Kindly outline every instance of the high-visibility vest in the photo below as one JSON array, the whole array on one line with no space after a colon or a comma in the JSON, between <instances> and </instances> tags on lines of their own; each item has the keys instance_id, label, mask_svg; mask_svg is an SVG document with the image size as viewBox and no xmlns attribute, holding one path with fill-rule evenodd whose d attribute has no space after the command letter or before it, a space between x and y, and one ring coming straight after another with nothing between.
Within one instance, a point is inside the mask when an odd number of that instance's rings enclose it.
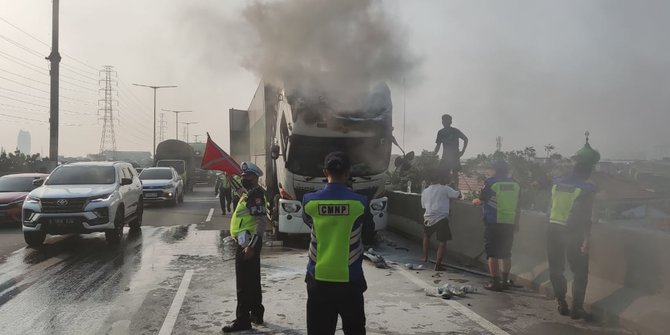
<instances>
[{"instance_id":1,"label":"high-visibility vest","mask_svg":"<svg viewBox=\"0 0 670 335\"><path fill-rule=\"evenodd\" d=\"M309 255L315 263L315 279L328 282L349 282L349 266L362 256L363 250L361 237L363 225L361 224L355 231L351 231L357 219L363 215L365 211L364 205L359 200L311 200L305 206L305 211L313 220L312 232L316 239L316 251L310 249ZM352 250L351 246L358 241L358 248Z\"/></svg>"},{"instance_id":2,"label":"high-visibility vest","mask_svg":"<svg viewBox=\"0 0 670 335\"><path fill-rule=\"evenodd\" d=\"M230 232L233 237L237 237L238 234L244 231L248 232L252 235L256 234L257 229L255 218L251 214L247 206L247 195L245 192L240 199L237 205L230 221Z\"/></svg>"},{"instance_id":3,"label":"high-visibility vest","mask_svg":"<svg viewBox=\"0 0 670 335\"><path fill-rule=\"evenodd\" d=\"M222 174L222 175L219 176L219 187L222 188L226 188L226 189L231 187L230 182L227 176Z\"/></svg>"},{"instance_id":4,"label":"high-visibility vest","mask_svg":"<svg viewBox=\"0 0 670 335\"><path fill-rule=\"evenodd\" d=\"M496 210L496 222L503 224L515 224L516 222L517 211L519 204L520 186L517 182L511 181L503 181L494 183L491 187L491 190L496 194L486 203Z\"/></svg>"},{"instance_id":5,"label":"high-visibility vest","mask_svg":"<svg viewBox=\"0 0 670 335\"><path fill-rule=\"evenodd\" d=\"M581 196L583 190L577 186L568 184L557 184L552 187L552 195L550 215L550 223L562 225L567 225L569 219L577 199Z\"/></svg>"}]
</instances>

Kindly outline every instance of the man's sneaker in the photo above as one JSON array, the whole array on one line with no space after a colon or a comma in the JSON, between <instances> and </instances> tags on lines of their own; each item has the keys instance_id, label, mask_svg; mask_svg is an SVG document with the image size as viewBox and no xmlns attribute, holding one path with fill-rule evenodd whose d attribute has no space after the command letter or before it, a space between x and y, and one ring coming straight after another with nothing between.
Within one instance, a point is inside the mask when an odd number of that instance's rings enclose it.
<instances>
[{"instance_id":1,"label":"man's sneaker","mask_svg":"<svg viewBox=\"0 0 670 335\"><path fill-rule=\"evenodd\" d=\"M258 325L263 325L264 323L263 317L262 316L258 317L259 316L252 316L250 317L251 323Z\"/></svg>"},{"instance_id":2,"label":"man's sneaker","mask_svg":"<svg viewBox=\"0 0 670 335\"><path fill-rule=\"evenodd\" d=\"M222 327L222 331L225 333L230 333L242 331L251 330L252 328L250 323L245 323L235 320L230 325Z\"/></svg>"},{"instance_id":3,"label":"man's sneaker","mask_svg":"<svg viewBox=\"0 0 670 335\"><path fill-rule=\"evenodd\" d=\"M581 307L573 307L573 309L570 315L572 319L576 320L581 319L585 320L586 321L591 321L592 319L592 315L588 313Z\"/></svg>"},{"instance_id":4,"label":"man's sneaker","mask_svg":"<svg viewBox=\"0 0 670 335\"><path fill-rule=\"evenodd\" d=\"M571 314L566 301L564 300L558 300L558 310L559 314L564 316L568 316Z\"/></svg>"}]
</instances>

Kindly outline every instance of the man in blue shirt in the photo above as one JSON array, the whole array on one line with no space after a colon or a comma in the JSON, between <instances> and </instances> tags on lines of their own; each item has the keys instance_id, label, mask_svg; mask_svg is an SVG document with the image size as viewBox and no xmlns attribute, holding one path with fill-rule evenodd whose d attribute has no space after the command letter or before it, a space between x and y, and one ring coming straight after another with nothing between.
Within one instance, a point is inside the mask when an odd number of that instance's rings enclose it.
<instances>
[{"instance_id":1,"label":"man in blue shirt","mask_svg":"<svg viewBox=\"0 0 670 335\"><path fill-rule=\"evenodd\" d=\"M550 278L558 304L558 310L561 315L569 315L574 319L590 319L590 315L583 309L583 305L587 286L589 265L589 242L593 204L596 192L596 186L588 181L593 169L593 164L583 161L579 161L575 164L572 176L555 180L551 192L552 196L549 214L549 224L547 238L547 250ZM566 258L573 273L572 295L572 309L569 309L566 301L567 283L564 273Z\"/></svg>"},{"instance_id":2,"label":"man in blue shirt","mask_svg":"<svg viewBox=\"0 0 670 335\"><path fill-rule=\"evenodd\" d=\"M335 333L338 315L342 318L343 332L348 335L365 334L364 293L367 289L362 267L364 249L362 239L364 220L369 215L368 200L365 196L352 192L347 185L350 175L350 161L347 155L341 152L332 152L325 157L324 172L328 179L328 183L324 189L304 196L303 203L305 223L311 228L311 238L306 278L308 298L307 303L307 334L318 335L327 335Z\"/></svg>"},{"instance_id":3,"label":"man in blue shirt","mask_svg":"<svg viewBox=\"0 0 670 335\"><path fill-rule=\"evenodd\" d=\"M520 214L520 184L509 177L509 165L504 161L500 160L493 163L491 167L494 171L494 175L487 179L478 199L473 200L474 205L483 206L485 229L485 247L489 270L492 277L492 282L484 286L487 290L496 291L501 291L509 287L509 275L511 268L511 252L513 243L514 233L518 229Z\"/></svg>"}]
</instances>

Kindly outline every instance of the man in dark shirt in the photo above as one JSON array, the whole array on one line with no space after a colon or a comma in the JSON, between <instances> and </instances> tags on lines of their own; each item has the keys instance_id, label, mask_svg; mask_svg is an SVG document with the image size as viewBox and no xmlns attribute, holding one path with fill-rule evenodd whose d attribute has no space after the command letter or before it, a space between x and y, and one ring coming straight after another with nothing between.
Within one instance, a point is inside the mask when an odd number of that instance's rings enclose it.
<instances>
[{"instance_id":1,"label":"man in dark shirt","mask_svg":"<svg viewBox=\"0 0 670 335\"><path fill-rule=\"evenodd\" d=\"M437 134L436 143L434 154L437 155L442 145L443 153L439 168L441 172L448 176L454 186L458 188L458 173L461 169L460 159L463 155L468 145L468 138L457 128L451 127L452 121L452 117L446 113L442 118L443 129L440 129ZM463 140L463 147L461 150L459 140Z\"/></svg>"}]
</instances>

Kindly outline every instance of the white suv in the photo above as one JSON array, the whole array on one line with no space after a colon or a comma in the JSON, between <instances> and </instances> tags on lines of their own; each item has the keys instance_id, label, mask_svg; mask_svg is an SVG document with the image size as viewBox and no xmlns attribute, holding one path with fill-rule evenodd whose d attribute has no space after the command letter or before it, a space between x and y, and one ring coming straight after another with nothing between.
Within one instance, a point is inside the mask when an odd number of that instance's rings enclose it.
<instances>
[{"instance_id":1,"label":"white suv","mask_svg":"<svg viewBox=\"0 0 670 335\"><path fill-rule=\"evenodd\" d=\"M86 162L61 165L50 174L40 187L29 193L23 205L22 217L24 238L28 246L37 247L43 243L47 234L54 235L77 233L83 234L103 231L109 244L119 243L123 235L123 226L127 223L131 229L139 229L142 223L143 207L142 186L135 170L130 164L121 162Z\"/></svg>"}]
</instances>

